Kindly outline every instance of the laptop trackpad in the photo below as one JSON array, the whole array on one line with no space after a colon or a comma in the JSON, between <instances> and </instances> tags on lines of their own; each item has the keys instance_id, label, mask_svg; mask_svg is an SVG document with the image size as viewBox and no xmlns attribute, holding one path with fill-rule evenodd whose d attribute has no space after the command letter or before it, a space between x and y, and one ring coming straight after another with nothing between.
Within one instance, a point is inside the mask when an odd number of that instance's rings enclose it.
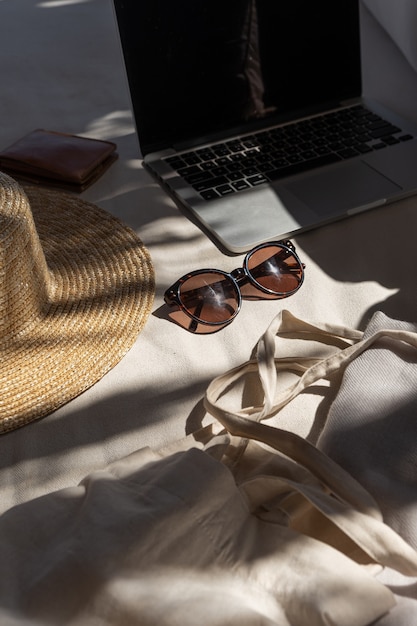
<instances>
[{"instance_id":1,"label":"laptop trackpad","mask_svg":"<svg viewBox=\"0 0 417 626\"><path fill-rule=\"evenodd\" d=\"M381 200L381 205L387 197L402 188L397 185L362 161L358 160L344 163L327 169L323 172L312 173L302 179L284 184L285 188L320 216L330 216L356 210Z\"/></svg>"}]
</instances>

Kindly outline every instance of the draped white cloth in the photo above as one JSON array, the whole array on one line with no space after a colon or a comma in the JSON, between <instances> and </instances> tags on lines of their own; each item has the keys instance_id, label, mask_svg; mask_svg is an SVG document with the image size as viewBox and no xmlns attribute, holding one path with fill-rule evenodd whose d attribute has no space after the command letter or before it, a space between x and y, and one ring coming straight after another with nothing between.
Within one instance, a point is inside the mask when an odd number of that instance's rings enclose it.
<instances>
[{"instance_id":1,"label":"draped white cloth","mask_svg":"<svg viewBox=\"0 0 417 626\"><path fill-rule=\"evenodd\" d=\"M220 422L156 454L147 447L86 477L80 484L12 508L0 518L0 562L6 570L0 578L0 619L2 624L162 624L204 624L208 626L255 624L285 626L365 626L380 618L395 626L413 623L417 617L417 533L415 504L417 475L415 457L417 392L409 383L417 377L417 326L396 322L377 313L364 334L339 327L310 325L285 312L276 318L258 344L257 357L217 378L208 387L205 402L208 411ZM343 380L320 438L320 450L304 439L263 421L275 416L286 403L321 380L343 373ZM243 378L243 403L224 405L224 396ZM282 338L298 337L293 358L280 357ZM332 346L329 356L307 355L312 341ZM287 388L279 385L284 370L295 370L300 378ZM253 374L263 390L259 407L257 388L247 377Z\"/></svg>"}]
</instances>

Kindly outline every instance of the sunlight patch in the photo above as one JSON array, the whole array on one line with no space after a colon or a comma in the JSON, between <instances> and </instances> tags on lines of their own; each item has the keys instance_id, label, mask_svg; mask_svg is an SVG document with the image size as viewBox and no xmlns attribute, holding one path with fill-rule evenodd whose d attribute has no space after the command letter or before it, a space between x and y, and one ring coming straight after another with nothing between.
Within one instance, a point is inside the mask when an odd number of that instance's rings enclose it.
<instances>
[{"instance_id":1,"label":"sunlight patch","mask_svg":"<svg viewBox=\"0 0 417 626\"><path fill-rule=\"evenodd\" d=\"M132 117L132 113L128 110L122 111L115 111L94 120L88 125L85 132L93 134L97 138L102 139L106 139L110 137L117 137L126 136L135 133L135 129Z\"/></svg>"},{"instance_id":2,"label":"sunlight patch","mask_svg":"<svg viewBox=\"0 0 417 626\"><path fill-rule=\"evenodd\" d=\"M141 169L141 163L142 163L141 159L130 159L126 161L126 165L131 169Z\"/></svg>"},{"instance_id":3,"label":"sunlight patch","mask_svg":"<svg viewBox=\"0 0 417 626\"><path fill-rule=\"evenodd\" d=\"M79 4L89 2L92 0L46 0L46 1L38 3L37 7L42 8L55 8L68 5Z\"/></svg>"}]
</instances>

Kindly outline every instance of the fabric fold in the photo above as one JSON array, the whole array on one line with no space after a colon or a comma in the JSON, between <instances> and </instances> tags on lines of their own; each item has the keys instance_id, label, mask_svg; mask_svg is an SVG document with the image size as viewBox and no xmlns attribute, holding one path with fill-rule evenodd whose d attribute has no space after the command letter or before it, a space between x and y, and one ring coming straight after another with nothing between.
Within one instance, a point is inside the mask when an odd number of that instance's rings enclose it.
<instances>
[{"instance_id":1,"label":"fabric fold","mask_svg":"<svg viewBox=\"0 0 417 626\"><path fill-rule=\"evenodd\" d=\"M259 342L257 357L215 379L207 389L205 407L219 422L161 451L143 449L86 477L80 484L13 508L0 518L0 561L4 569L0 581L0 622L16 626L57 624L72 626L120 625L203 626L369 626L381 618L381 625L396 624L396 618L414 620L416 614L412 588L417 572L413 514L408 520L406 506L413 512L414 501L410 496L415 475L414 420L416 401L414 385L417 363L417 328L376 314L364 334L349 329L306 323L285 312L278 315ZM342 384L317 447L296 434L263 422L321 377L331 376L343 370ZM246 406L224 406L225 395L248 373L260 376L265 402L245 391ZM330 345L330 355L279 357L282 338ZM282 371L289 367L299 373L299 381L283 390L276 382ZM385 578L393 572L399 577L405 598L398 597ZM404 485L386 501L387 486L398 487L403 480ZM405 529L395 521L405 519ZM393 452L392 468L387 451ZM397 429L399 419L405 430Z\"/></svg>"}]
</instances>

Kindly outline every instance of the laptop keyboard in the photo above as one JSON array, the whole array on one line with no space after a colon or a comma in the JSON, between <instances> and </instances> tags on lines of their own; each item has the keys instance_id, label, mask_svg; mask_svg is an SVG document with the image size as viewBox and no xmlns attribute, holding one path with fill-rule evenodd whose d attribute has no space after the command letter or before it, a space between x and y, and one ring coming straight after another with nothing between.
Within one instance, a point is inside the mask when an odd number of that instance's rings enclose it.
<instances>
[{"instance_id":1,"label":"laptop keyboard","mask_svg":"<svg viewBox=\"0 0 417 626\"><path fill-rule=\"evenodd\" d=\"M402 133L401 129L384 120L361 105L351 107L309 119L259 132L228 141L189 151L163 159L206 200L212 199L231 194L271 181L275 181L288 176L385 148L386 146L412 139L412 135Z\"/></svg>"}]
</instances>

